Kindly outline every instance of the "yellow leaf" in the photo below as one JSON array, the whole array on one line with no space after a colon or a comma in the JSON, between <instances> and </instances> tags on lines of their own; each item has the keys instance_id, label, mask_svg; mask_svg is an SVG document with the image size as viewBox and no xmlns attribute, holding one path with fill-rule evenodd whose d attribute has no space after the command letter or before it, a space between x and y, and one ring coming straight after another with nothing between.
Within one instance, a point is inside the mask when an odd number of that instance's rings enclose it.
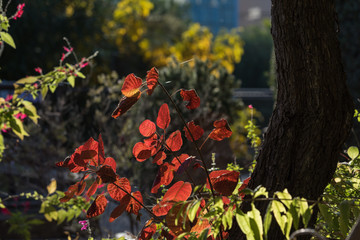
<instances>
[{"instance_id":1,"label":"yellow leaf","mask_svg":"<svg viewBox=\"0 0 360 240\"><path fill-rule=\"evenodd\" d=\"M57 183L55 179L52 179L50 183L47 187L48 194L51 194L55 192L57 187Z\"/></svg>"}]
</instances>

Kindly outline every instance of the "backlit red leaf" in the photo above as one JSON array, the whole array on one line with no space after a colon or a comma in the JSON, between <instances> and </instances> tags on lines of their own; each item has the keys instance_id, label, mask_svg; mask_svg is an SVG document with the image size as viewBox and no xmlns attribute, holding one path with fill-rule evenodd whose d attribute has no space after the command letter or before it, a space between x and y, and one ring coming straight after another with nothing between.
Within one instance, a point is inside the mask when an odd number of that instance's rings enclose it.
<instances>
[{"instance_id":1,"label":"backlit red leaf","mask_svg":"<svg viewBox=\"0 0 360 240\"><path fill-rule=\"evenodd\" d=\"M153 163L156 163L157 165L161 165L163 164L163 160L165 160L167 156L166 155L163 151L160 151L154 156Z\"/></svg>"},{"instance_id":2,"label":"backlit red leaf","mask_svg":"<svg viewBox=\"0 0 360 240\"><path fill-rule=\"evenodd\" d=\"M246 194L241 192L241 191L247 188L248 185L251 178L252 177L249 177L245 179L242 184L239 188L238 190L239 194L239 195L242 199L245 195Z\"/></svg>"},{"instance_id":3,"label":"backlit red leaf","mask_svg":"<svg viewBox=\"0 0 360 240\"><path fill-rule=\"evenodd\" d=\"M116 174L116 164L115 160L111 157L107 157L105 160L104 165L107 165L111 167Z\"/></svg>"},{"instance_id":4,"label":"backlit red leaf","mask_svg":"<svg viewBox=\"0 0 360 240\"><path fill-rule=\"evenodd\" d=\"M221 119L216 121L215 121L213 125L214 125L215 129L210 133L209 138L214 139L212 140L220 141L224 139L225 138L229 138L232 134L232 132L226 120L225 119Z\"/></svg>"},{"instance_id":5,"label":"backlit red leaf","mask_svg":"<svg viewBox=\"0 0 360 240\"><path fill-rule=\"evenodd\" d=\"M142 79L138 77L137 77L133 74L129 74L125 79L121 91L125 97L133 97L138 94L139 94L140 90L138 89L141 87L142 83Z\"/></svg>"},{"instance_id":6,"label":"backlit red leaf","mask_svg":"<svg viewBox=\"0 0 360 240\"><path fill-rule=\"evenodd\" d=\"M191 232L196 232L194 233L201 234L205 229L209 229L208 237L210 235L211 237L211 226L208 220L209 219L199 219L195 225L191 228Z\"/></svg>"},{"instance_id":7,"label":"backlit red leaf","mask_svg":"<svg viewBox=\"0 0 360 240\"><path fill-rule=\"evenodd\" d=\"M130 213L135 213L133 214L137 215L139 214L139 210L142 208L143 200L142 196L140 192L141 191L137 191L130 194L134 197L134 198L138 200L139 201L137 201L132 198L131 197L130 201L127 206L126 211Z\"/></svg>"},{"instance_id":8,"label":"backlit red leaf","mask_svg":"<svg viewBox=\"0 0 360 240\"><path fill-rule=\"evenodd\" d=\"M135 157L137 161L142 162L146 160L151 157L151 151L152 149L142 142L139 142L135 144L133 148L133 154Z\"/></svg>"},{"instance_id":9,"label":"backlit red leaf","mask_svg":"<svg viewBox=\"0 0 360 240\"><path fill-rule=\"evenodd\" d=\"M120 101L118 105L114 111L113 110L112 117L116 119L118 117L122 115L132 107L139 99L141 95L141 92L140 92L132 97L123 97Z\"/></svg>"},{"instance_id":10,"label":"backlit red leaf","mask_svg":"<svg viewBox=\"0 0 360 240\"><path fill-rule=\"evenodd\" d=\"M98 176L99 176L103 183L111 183L116 181L116 178L117 176L112 167L107 165L104 165L96 172Z\"/></svg>"},{"instance_id":11,"label":"backlit red leaf","mask_svg":"<svg viewBox=\"0 0 360 240\"><path fill-rule=\"evenodd\" d=\"M153 92L158 83L158 79L159 75L158 70L154 67L152 68L147 73L146 80L148 89L147 91L148 95L151 95Z\"/></svg>"},{"instance_id":12,"label":"backlit red leaf","mask_svg":"<svg viewBox=\"0 0 360 240\"><path fill-rule=\"evenodd\" d=\"M86 191L86 195L89 199L92 195L94 195L98 187L98 182L100 181L98 177L92 184L89 188L87 192Z\"/></svg>"},{"instance_id":13,"label":"backlit red leaf","mask_svg":"<svg viewBox=\"0 0 360 240\"><path fill-rule=\"evenodd\" d=\"M210 179L213 186L216 191L225 196L227 196L231 195L237 185L239 178L240 173L236 171L222 170L217 170L219 171L214 171L210 173Z\"/></svg>"},{"instance_id":14,"label":"backlit red leaf","mask_svg":"<svg viewBox=\"0 0 360 240\"><path fill-rule=\"evenodd\" d=\"M73 154L71 155L70 159L66 164L70 171L74 173L77 173L81 171L86 171L87 169L87 165L91 159L97 160L97 159L98 142L93 139L93 138L89 138L84 144L77 148Z\"/></svg>"},{"instance_id":15,"label":"backlit red leaf","mask_svg":"<svg viewBox=\"0 0 360 240\"><path fill-rule=\"evenodd\" d=\"M161 165L158 171L158 173L154 181L151 191L151 193L157 193L157 192L161 185L166 185L170 184L173 179L174 176L173 171L174 173L173 166L167 162L166 162L162 165Z\"/></svg>"},{"instance_id":16,"label":"backlit red leaf","mask_svg":"<svg viewBox=\"0 0 360 240\"><path fill-rule=\"evenodd\" d=\"M104 164L105 160L104 146L101 134L99 134L98 141L98 165L100 165Z\"/></svg>"},{"instance_id":17,"label":"backlit red leaf","mask_svg":"<svg viewBox=\"0 0 360 240\"><path fill-rule=\"evenodd\" d=\"M144 121L140 124L139 129L140 133L145 137L149 137L153 135L154 134L156 130L156 126L155 123L147 119L147 120Z\"/></svg>"},{"instance_id":18,"label":"backlit red leaf","mask_svg":"<svg viewBox=\"0 0 360 240\"><path fill-rule=\"evenodd\" d=\"M190 222L187 217L186 209L190 203L186 203L184 204L177 204L172 207L171 211L169 211L166 215L165 219L167 226L171 231L177 235L179 235L184 232L189 232L191 228L190 223Z\"/></svg>"},{"instance_id":19,"label":"backlit red leaf","mask_svg":"<svg viewBox=\"0 0 360 240\"><path fill-rule=\"evenodd\" d=\"M188 168L191 163L192 162L196 159L195 158L194 156L190 156L192 157L188 157L180 166L176 172L176 174L181 174Z\"/></svg>"},{"instance_id":20,"label":"backlit red leaf","mask_svg":"<svg viewBox=\"0 0 360 240\"><path fill-rule=\"evenodd\" d=\"M163 216L167 214L170 210L172 207L174 203L172 202L164 202L162 201L160 202L153 207L152 212L155 214L153 215L160 217L158 216Z\"/></svg>"},{"instance_id":21,"label":"backlit red leaf","mask_svg":"<svg viewBox=\"0 0 360 240\"><path fill-rule=\"evenodd\" d=\"M126 209L130 201L131 196L127 195L123 197L119 205L112 211L110 215L109 222L112 222L123 213Z\"/></svg>"},{"instance_id":22,"label":"backlit red leaf","mask_svg":"<svg viewBox=\"0 0 360 240\"><path fill-rule=\"evenodd\" d=\"M97 196L92 204L88 210L87 213L86 217L88 218L92 218L102 214L104 212L107 205L107 201L106 197L102 194Z\"/></svg>"},{"instance_id":23,"label":"backlit red leaf","mask_svg":"<svg viewBox=\"0 0 360 240\"><path fill-rule=\"evenodd\" d=\"M166 146L173 152L179 151L180 150L183 143L181 135L181 132L178 130L177 130L170 135L166 141Z\"/></svg>"},{"instance_id":24,"label":"backlit red leaf","mask_svg":"<svg viewBox=\"0 0 360 240\"><path fill-rule=\"evenodd\" d=\"M158 114L158 116L156 122L157 126L162 129L166 129L169 125L171 120L168 106L165 102L160 108Z\"/></svg>"},{"instance_id":25,"label":"backlit red leaf","mask_svg":"<svg viewBox=\"0 0 360 240\"><path fill-rule=\"evenodd\" d=\"M195 141L202 137L204 131L199 125L195 125L194 121L191 121L187 123L187 125ZM191 137L189 132L186 127L184 127L185 135L188 140L192 142L194 142L193 141L192 137Z\"/></svg>"},{"instance_id":26,"label":"backlit red leaf","mask_svg":"<svg viewBox=\"0 0 360 240\"><path fill-rule=\"evenodd\" d=\"M149 221L153 221L151 220L149 220L144 227L140 233L140 235L138 239L141 240L147 240L151 239L151 238L155 233L157 229L156 223L150 222L152 223L148 223Z\"/></svg>"},{"instance_id":27,"label":"backlit red leaf","mask_svg":"<svg viewBox=\"0 0 360 240\"><path fill-rule=\"evenodd\" d=\"M189 158L189 155L187 154L181 154L180 156L176 157L174 157L171 163L174 167L173 168L175 172L177 171L180 166L185 160Z\"/></svg>"},{"instance_id":28,"label":"backlit red leaf","mask_svg":"<svg viewBox=\"0 0 360 240\"><path fill-rule=\"evenodd\" d=\"M183 88L180 92L180 94L183 99L183 101L190 101L186 104L186 108L191 109L195 109L200 106L200 99L195 90L194 89L188 90L183 90Z\"/></svg>"},{"instance_id":29,"label":"backlit red leaf","mask_svg":"<svg viewBox=\"0 0 360 240\"><path fill-rule=\"evenodd\" d=\"M180 181L178 182L177 182L171 187L169 189L165 194L162 201L176 201L174 202L181 201L186 201L190 196L192 192L192 188L191 184L187 182Z\"/></svg>"},{"instance_id":30,"label":"backlit red leaf","mask_svg":"<svg viewBox=\"0 0 360 240\"><path fill-rule=\"evenodd\" d=\"M126 178L121 178L117 177L117 180L113 183L108 184L107 187L108 192L111 198L117 201L121 201L121 200L126 194L131 192L131 186L129 180ZM122 189L118 188L121 187ZM122 191L125 190L126 192Z\"/></svg>"}]
</instances>

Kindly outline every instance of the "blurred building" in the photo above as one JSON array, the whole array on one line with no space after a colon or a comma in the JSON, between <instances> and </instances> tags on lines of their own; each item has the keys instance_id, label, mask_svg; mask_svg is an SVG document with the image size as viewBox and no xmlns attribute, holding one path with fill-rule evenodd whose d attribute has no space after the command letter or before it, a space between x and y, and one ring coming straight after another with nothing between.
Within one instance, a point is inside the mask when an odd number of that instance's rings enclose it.
<instances>
[{"instance_id":1,"label":"blurred building","mask_svg":"<svg viewBox=\"0 0 360 240\"><path fill-rule=\"evenodd\" d=\"M215 35L221 28L229 29L240 26L245 26L260 23L265 18L269 18L270 14L271 0L174 0L180 3L189 4L190 14L193 21L209 27Z\"/></svg>"}]
</instances>

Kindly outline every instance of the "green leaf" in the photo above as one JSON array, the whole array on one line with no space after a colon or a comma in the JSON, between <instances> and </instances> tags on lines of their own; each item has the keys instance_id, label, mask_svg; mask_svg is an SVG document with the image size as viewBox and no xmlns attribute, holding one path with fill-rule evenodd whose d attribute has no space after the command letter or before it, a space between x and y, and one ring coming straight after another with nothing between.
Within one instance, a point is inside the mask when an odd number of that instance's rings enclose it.
<instances>
[{"instance_id":1,"label":"green leaf","mask_svg":"<svg viewBox=\"0 0 360 240\"><path fill-rule=\"evenodd\" d=\"M13 132L22 140L23 140L24 136L29 136L29 134L24 130L23 125L23 124L20 119L18 119L14 117L11 117L9 123L10 121L10 127L11 127Z\"/></svg>"},{"instance_id":2,"label":"green leaf","mask_svg":"<svg viewBox=\"0 0 360 240\"><path fill-rule=\"evenodd\" d=\"M50 87L49 88L52 93L54 93L57 87L57 84L52 84L48 86Z\"/></svg>"},{"instance_id":3,"label":"green leaf","mask_svg":"<svg viewBox=\"0 0 360 240\"><path fill-rule=\"evenodd\" d=\"M285 235L285 224L287 220L286 216L284 216L281 214L286 212L286 210L283 204L280 202L276 200L275 199L272 203L272 210L275 218L280 228Z\"/></svg>"},{"instance_id":4,"label":"green leaf","mask_svg":"<svg viewBox=\"0 0 360 240\"><path fill-rule=\"evenodd\" d=\"M42 86L41 92L42 98L43 99L45 99L46 96L48 91L48 87L49 86L46 85Z\"/></svg>"},{"instance_id":5,"label":"green leaf","mask_svg":"<svg viewBox=\"0 0 360 240\"><path fill-rule=\"evenodd\" d=\"M83 79L86 78L84 74L79 71L76 72L76 73L78 77L83 78Z\"/></svg>"},{"instance_id":6,"label":"green leaf","mask_svg":"<svg viewBox=\"0 0 360 240\"><path fill-rule=\"evenodd\" d=\"M41 220L39 219L33 219L28 221L27 220L27 224L32 225L40 225L45 223Z\"/></svg>"},{"instance_id":7,"label":"green leaf","mask_svg":"<svg viewBox=\"0 0 360 240\"><path fill-rule=\"evenodd\" d=\"M192 222L193 222L196 216L196 214L200 206L201 202L200 198L199 200L195 201L193 204L189 205L189 208L187 212L189 220Z\"/></svg>"},{"instance_id":8,"label":"green leaf","mask_svg":"<svg viewBox=\"0 0 360 240\"><path fill-rule=\"evenodd\" d=\"M263 223L264 221L264 238L267 239L267 234L271 224L272 218L271 210L272 208L272 203L271 201L268 205L264 218Z\"/></svg>"},{"instance_id":9,"label":"green leaf","mask_svg":"<svg viewBox=\"0 0 360 240\"><path fill-rule=\"evenodd\" d=\"M70 75L67 79L67 80L72 87L75 87L75 77L72 75Z\"/></svg>"},{"instance_id":10,"label":"green leaf","mask_svg":"<svg viewBox=\"0 0 360 240\"><path fill-rule=\"evenodd\" d=\"M235 215L238 225L242 231L247 237L247 240L255 240L250 223L250 219L248 215L244 214L241 210L237 210L236 215Z\"/></svg>"},{"instance_id":11,"label":"green leaf","mask_svg":"<svg viewBox=\"0 0 360 240\"><path fill-rule=\"evenodd\" d=\"M304 214L303 216L302 214L302 217L305 229L307 227L312 215L312 207L308 207L310 208L307 208Z\"/></svg>"},{"instance_id":12,"label":"green leaf","mask_svg":"<svg viewBox=\"0 0 360 240\"><path fill-rule=\"evenodd\" d=\"M286 220L287 218L285 225L284 234L288 240L290 237L290 233L293 222L293 218L291 213L289 210L286 214Z\"/></svg>"},{"instance_id":13,"label":"green leaf","mask_svg":"<svg viewBox=\"0 0 360 240\"><path fill-rule=\"evenodd\" d=\"M268 198L268 191L267 193L266 188L262 187L260 187L255 193L253 198L256 198L260 196L266 196L264 197Z\"/></svg>"},{"instance_id":14,"label":"green leaf","mask_svg":"<svg viewBox=\"0 0 360 240\"><path fill-rule=\"evenodd\" d=\"M0 133L0 163L2 160L3 153L5 149L4 139L2 133Z\"/></svg>"},{"instance_id":15,"label":"green leaf","mask_svg":"<svg viewBox=\"0 0 360 240\"><path fill-rule=\"evenodd\" d=\"M250 224L252 225L252 229L254 233L255 237L255 239L263 239L263 227L262 218L259 210L255 207L254 203L251 203L252 208L251 211L248 211L247 214L250 218ZM252 220L254 221L251 221Z\"/></svg>"},{"instance_id":16,"label":"green leaf","mask_svg":"<svg viewBox=\"0 0 360 240\"><path fill-rule=\"evenodd\" d=\"M1 31L0 34L1 39L6 43L15 49L16 49L16 46L14 41L10 34L6 32Z\"/></svg>"},{"instance_id":17,"label":"green leaf","mask_svg":"<svg viewBox=\"0 0 360 240\"><path fill-rule=\"evenodd\" d=\"M0 200L0 208L6 208L2 201L1 197Z\"/></svg>"},{"instance_id":18,"label":"green leaf","mask_svg":"<svg viewBox=\"0 0 360 240\"><path fill-rule=\"evenodd\" d=\"M341 233L342 233L345 237L350 229L350 205L349 201L344 201L339 204L340 215L339 224Z\"/></svg>"},{"instance_id":19,"label":"green leaf","mask_svg":"<svg viewBox=\"0 0 360 240\"><path fill-rule=\"evenodd\" d=\"M60 209L58 212L57 226L58 225L59 225L65 220L67 216L67 212L63 209Z\"/></svg>"},{"instance_id":20,"label":"green leaf","mask_svg":"<svg viewBox=\"0 0 360 240\"><path fill-rule=\"evenodd\" d=\"M232 228L234 213L232 210L227 210L229 211L226 211L223 218L225 218L226 224L227 222L228 229L231 229Z\"/></svg>"},{"instance_id":21,"label":"green leaf","mask_svg":"<svg viewBox=\"0 0 360 240\"><path fill-rule=\"evenodd\" d=\"M329 227L331 229L335 228L334 227L334 224L332 216L330 212L329 211L329 207L327 205L319 203L318 205L320 212L326 223Z\"/></svg>"},{"instance_id":22,"label":"green leaf","mask_svg":"<svg viewBox=\"0 0 360 240\"><path fill-rule=\"evenodd\" d=\"M359 154L359 149L356 147L354 146L352 146L348 148L347 153L352 160L354 160Z\"/></svg>"},{"instance_id":23,"label":"green leaf","mask_svg":"<svg viewBox=\"0 0 360 240\"><path fill-rule=\"evenodd\" d=\"M25 106L24 112L36 125L38 121L38 118L41 118L37 115L37 111L35 107L31 102L27 101L23 101L24 108Z\"/></svg>"},{"instance_id":24,"label":"green leaf","mask_svg":"<svg viewBox=\"0 0 360 240\"><path fill-rule=\"evenodd\" d=\"M290 205L289 211L293 220L293 224L295 229L297 230L299 226L300 218L300 208L299 203L300 199L298 198L294 198Z\"/></svg>"},{"instance_id":25,"label":"green leaf","mask_svg":"<svg viewBox=\"0 0 360 240\"><path fill-rule=\"evenodd\" d=\"M292 196L289 194L287 189L283 189L285 190L282 192L276 192L275 194L280 200L287 208L290 208L290 205L292 201Z\"/></svg>"}]
</instances>

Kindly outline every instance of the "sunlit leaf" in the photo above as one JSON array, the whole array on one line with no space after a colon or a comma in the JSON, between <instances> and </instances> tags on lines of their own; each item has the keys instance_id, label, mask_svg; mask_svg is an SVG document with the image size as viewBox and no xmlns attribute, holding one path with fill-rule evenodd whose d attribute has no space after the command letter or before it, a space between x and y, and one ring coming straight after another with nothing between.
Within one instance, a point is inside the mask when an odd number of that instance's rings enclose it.
<instances>
[{"instance_id":1,"label":"sunlit leaf","mask_svg":"<svg viewBox=\"0 0 360 240\"><path fill-rule=\"evenodd\" d=\"M147 91L148 95L151 95L153 92L158 83L158 79L159 75L158 71L154 66L152 69L147 72L146 81L148 89Z\"/></svg>"},{"instance_id":2,"label":"sunlit leaf","mask_svg":"<svg viewBox=\"0 0 360 240\"><path fill-rule=\"evenodd\" d=\"M348 148L347 153L352 160L356 158L359 154L359 149L357 147L353 146L352 146Z\"/></svg>"},{"instance_id":3,"label":"sunlit leaf","mask_svg":"<svg viewBox=\"0 0 360 240\"><path fill-rule=\"evenodd\" d=\"M162 201L175 201L175 202L179 201L183 201L187 200L190 196L192 192L192 187L190 183L181 181L178 181L171 187L169 189L165 194Z\"/></svg>"},{"instance_id":4,"label":"sunlit leaf","mask_svg":"<svg viewBox=\"0 0 360 240\"><path fill-rule=\"evenodd\" d=\"M107 205L107 201L106 197L102 194L96 197L92 204L89 208L87 212L86 218L92 218L102 214L104 212Z\"/></svg>"},{"instance_id":5,"label":"sunlit leaf","mask_svg":"<svg viewBox=\"0 0 360 240\"><path fill-rule=\"evenodd\" d=\"M156 122L157 126L162 129L166 129L169 125L171 120L170 115L169 109L167 104L165 102L160 108L158 114L158 116Z\"/></svg>"},{"instance_id":6,"label":"sunlit leaf","mask_svg":"<svg viewBox=\"0 0 360 240\"><path fill-rule=\"evenodd\" d=\"M188 90L183 90L183 88L180 92L180 94L183 99L183 101L188 101L187 105L186 103L186 108L191 109L195 109L200 106L200 99L195 90L194 89Z\"/></svg>"},{"instance_id":7,"label":"sunlit leaf","mask_svg":"<svg viewBox=\"0 0 360 240\"><path fill-rule=\"evenodd\" d=\"M142 79L138 77L137 77L133 74L129 74L125 79L121 90L122 94L126 97L131 98L135 96L139 95L140 91L139 88L141 87L142 83Z\"/></svg>"},{"instance_id":8,"label":"sunlit leaf","mask_svg":"<svg viewBox=\"0 0 360 240\"><path fill-rule=\"evenodd\" d=\"M135 157L137 161L142 162L146 160L151 157L151 148L146 145L146 144L142 142L139 142L135 144L133 148L133 154Z\"/></svg>"},{"instance_id":9,"label":"sunlit leaf","mask_svg":"<svg viewBox=\"0 0 360 240\"><path fill-rule=\"evenodd\" d=\"M190 136L190 134L186 127L184 127L185 135L188 140L192 142L193 142L193 139L194 138L195 141L202 137L204 131L199 125L195 125L194 121L191 121L187 123L187 127L188 127L190 131L193 138Z\"/></svg>"},{"instance_id":10,"label":"sunlit leaf","mask_svg":"<svg viewBox=\"0 0 360 240\"><path fill-rule=\"evenodd\" d=\"M181 132L178 130L177 130L170 135L166 141L166 144L169 149L173 152L179 151L180 150L183 143L181 135Z\"/></svg>"},{"instance_id":11,"label":"sunlit leaf","mask_svg":"<svg viewBox=\"0 0 360 240\"><path fill-rule=\"evenodd\" d=\"M55 192L57 187L57 184L56 179L52 179L50 183L47 187L48 194L51 194Z\"/></svg>"},{"instance_id":12,"label":"sunlit leaf","mask_svg":"<svg viewBox=\"0 0 360 240\"><path fill-rule=\"evenodd\" d=\"M132 97L126 97L126 96L121 99L118 105L114 111L113 110L112 117L116 119L117 118L122 115L132 107L139 99L141 95L141 92L138 92L138 94L136 94Z\"/></svg>"},{"instance_id":13,"label":"sunlit leaf","mask_svg":"<svg viewBox=\"0 0 360 240\"><path fill-rule=\"evenodd\" d=\"M107 187L108 192L111 198L117 201L121 201L121 200L126 194L131 192L131 186L129 180L126 178L121 178L117 177L117 180L113 183L108 184ZM124 190L122 190L118 187L120 187ZM126 192L122 191L125 190Z\"/></svg>"},{"instance_id":14,"label":"sunlit leaf","mask_svg":"<svg viewBox=\"0 0 360 240\"><path fill-rule=\"evenodd\" d=\"M137 192L132 192L131 194L134 198L131 198L127 206L126 211L130 213L135 213L133 214L137 215L139 214L139 210L142 208L143 200L142 195L140 191L135 191ZM134 200L135 197L138 201Z\"/></svg>"},{"instance_id":15,"label":"sunlit leaf","mask_svg":"<svg viewBox=\"0 0 360 240\"><path fill-rule=\"evenodd\" d=\"M111 183L116 181L117 176L112 167L107 165L104 165L96 172L97 174L101 179L103 183Z\"/></svg>"},{"instance_id":16,"label":"sunlit leaf","mask_svg":"<svg viewBox=\"0 0 360 240\"><path fill-rule=\"evenodd\" d=\"M12 37L9 33L2 31L0 33L1 40L5 42L15 49L16 47L15 43Z\"/></svg>"},{"instance_id":17,"label":"sunlit leaf","mask_svg":"<svg viewBox=\"0 0 360 240\"><path fill-rule=\"evenodd\" d=\"M214 125L215 129L209 134L209 138L214 139L212 140L220 141L224 139L225 138L229 138L232 134L232 132L226 120L225 119L221 119L216 121L215 121L213 125Z\"/></svg>"},{"instance_id":18,"label":"sunlit leaf","mask_svg":"<svg viewBox=\"0 0 360 240\"><path fill-rule=\"evenodd\" d=\"M140 124L139 129L140 133L145 137L149 137L153 135L156 131L156 127L155 123L147 119L148 120L145 120Z\"/></svg>"},{"instance_id":19,"label":"sunlit leaf","mask_svg":"<svg viewBox=\"0 0 360 240\"><path fill-rule=\"evenodd\" d=\"M154 156L153 163L156 163L157 165L161 165L163 164L163 160L165 160L167 156L165 153L166 152L160 151Z\"/></svg>"},{"instance_id":20,"label":"sunlit leaf","mask_svg":"<svg viewBox=\"0 0 360 240\"><path fill-rule=\"evenodd\" d=\"M119 205L112 211L110 215L109 222L112 222L122 214L126 209L130 201L130 197L131 198L128 194L121 199L121 200Z\"/></svg>"},{"instance_id":21,"label":"sunlit leaf","mask_svg":"<svg viewBox=\"0 0 360 240\"><path fill-rule=\"evenodd\" d=\"M227 196L231 195L237 185L239 178L240 173L236 171L222 170L217 170L219 171L215 171L211 172L209 176L212 184L215 190L221 194Z\"/></svg>"},{"instance_id":22,"label":"sunlit leaf","mask_svg":"<svg viewBox=\"0 0 360 240\"><path fill-rule=\"evenodd\" d=\"M141 231L139 235L140 235L138 239L141 240L148 240L152 238L152 237L155 233L157 229L156 223L152 222L152 219L150 219L145 225Z\"/></svg>"},{"instance_id":23,"label":"sunlit leaf","mask_svg":"<svg viewBox=\"0 0 360 240\"><path fill-rule=\"evenodd\" d=\"M158 171L158 173L153 183L152 190L151 188L151 193L157 193L161 185L169 185L173 179L174 175L174 173L173 175L174 170L173 166L167 162L165 162L165 163L161 165Z\"/></svg>"}]
</instances>

